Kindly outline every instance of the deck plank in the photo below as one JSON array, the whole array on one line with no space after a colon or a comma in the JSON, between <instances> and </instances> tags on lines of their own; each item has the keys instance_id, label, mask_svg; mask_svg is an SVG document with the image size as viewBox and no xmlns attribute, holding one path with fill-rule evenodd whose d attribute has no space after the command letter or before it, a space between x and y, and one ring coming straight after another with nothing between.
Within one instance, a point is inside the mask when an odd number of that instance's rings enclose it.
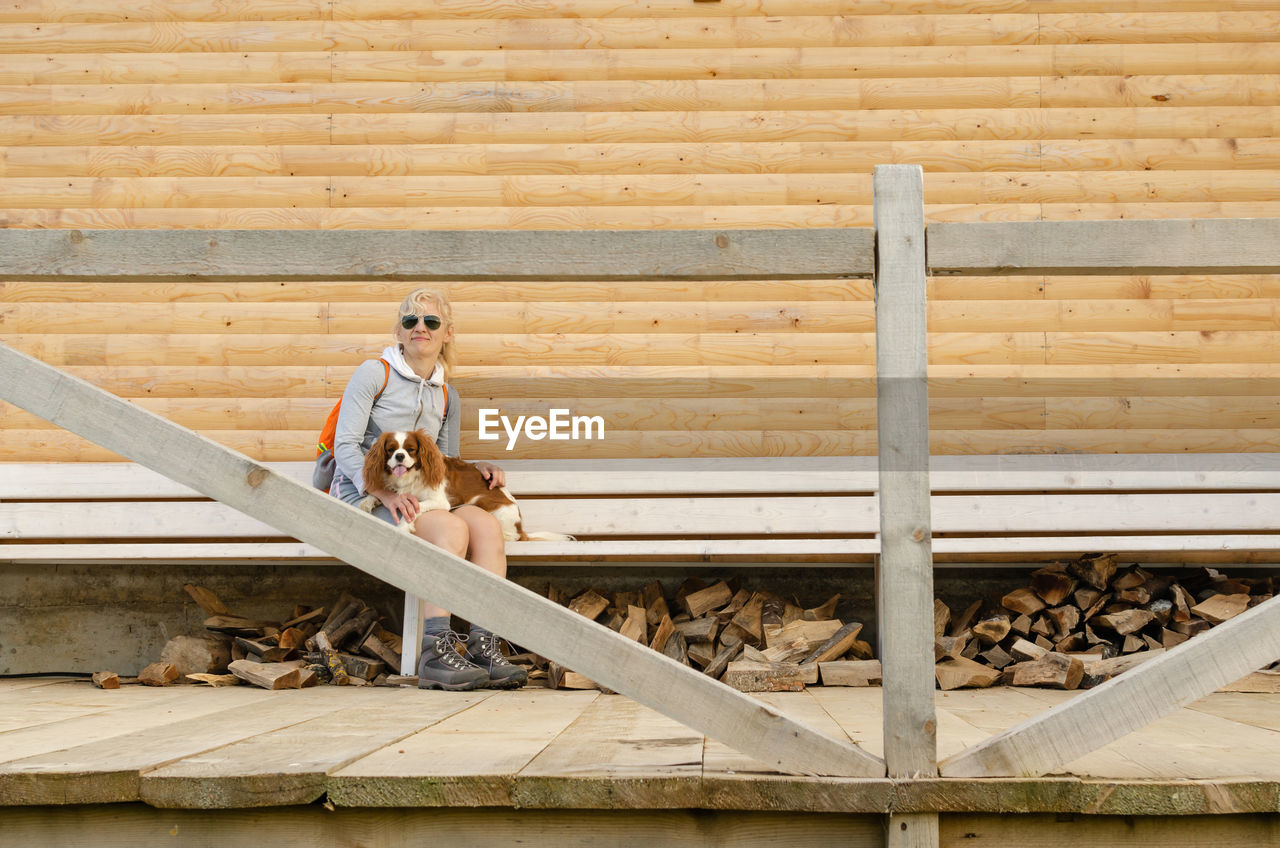
<instances>
[{"instance_id":1,"label":"deck plank","mask_svg":"<svg viewBox=\"0 0 1280 848\"><path fill-rule=\"evenodd\" d=\"M395 806L511 806L514 776L550 744L600 696L598 691L561 691L530 689L497 694L434 725L380 749L330 773L328 799L342 806L380 807Z\"/></svg>"},{"instance_id":2,"label":"deck plank","mask_svg":"<svg viewBox=\"0 0 1280 848\"><path fill-rule=\"evenodd\" d=\"M1033 718L1056 704L1080 694L1076 692L1054 693L1047 698L1038 698L1036 690L1026 688L998 687L984 690L959 690L943 693L948 704L948 711L984 733L983 739L970 740L980 742L988 736L1000 733L1015 725ZM1062 769L1064 773L1079 774L1122 775L1141 778L1157 778L1160 773L1136 762L1109 746L1080 759L1081 771ZM948 756L955 752L949 748L947 752Z\"/></svg>"},{"instance_id":3,"label":"deck plank","mask_svg":"<svg viewBox=\"0 0 1280 848\"><path fill-rule=\"evenodd\" d=\"M1244 724L1276 731L1280 731L1280 694L1218 692L1191 704L1186 708L1207 713Z\"/></svg>"},{"instance_id":4,"label":"deck plank","mask_svg":"<svg viewBox=\"0 0 1280 848\"><path fill-rule=\"evenodd\" d=\"M830 715L813 695L817 688L810 688L800 693L760 693L753 696L801 723L841 741L851 741L843 729ZM777 774L776 770L709 737L705 743L703 755L703 775L746 774Z\"/></svg>"},{"instance_id":5,"label":"deck plank","mask_svg":"<svg viewBox=\"0 0 1280 848\"><path fill-rule=\"evenodd\" d=\"M311 803L325 793L327 773L491 697L492 691L449 693L404 689L392 691L376 689L349 693L342 709L179 761L144 774L141 781L140 798L153 806L176 808L261 807Z\"/></svg>"},{"instance_id":6,"label":"deck plank","mask_svg":"<svg viewBox=\"0 0 1280 848\"><path fill-rule=\"evenodd\" d=\"M86 697L102 698L103 708L93 713L35 724L0 734L0 763L108 739L142 729L159 727L188 718L222 710L220 703L207 697L208 693L184 687L155 689L138 686L120 690L85 693ZM52 709L50 703L34 702L24 706L20 715L39 717L44 711ZM82 705L94 702L80 701ZM7 709L16 709L12 704Z\"/></svg>"},{"instance_id":7,"label":"deck plank","mask_svg":"<svg viewBox=\"0 0 1280 848\"><path fill-rule=\"evenodd\" d=\"M1064 770L1080 776L1119 779L1123 778L1204 779L1240 778L1280 780L1280 733L1196 710L1182 709L1118 739L1096 752L1086 755L1066 764ZM1070 699L1074 693L1045 690L1027 690L1030 695L1053 706ZM1130 763L1130 767L1105 765L1094 755L1105 751Z\"/></svg>"},{"instance_id":8,"label":"deck plank","mask_svg":"<svg viewBox=\"0 0 1280 848\"><path fill-rule=\"evenodd\" d=\"M515 790L517 803L526 807L612 808L633 806L634 800L642 798L647 806L673 808L686 807L701 778L704 735L621 695L602 695L519 773Z\"/></svg>"},{"instance_id":9,"label":"deck plank","mask_svg":"<svg viewBox=\"0 0 1280 848\"><path fill-rule=\"evenodd\" d=\"M873 755L883 756L882 690L878 687L853 688L818 687L809 690L826 712L841 728L851 741Z\"/></svg>"},{"instance_id":10,"label":"deck plank","mask_svg":"<svg viewBox=\"0 0 1280 848\"><path fill-rule=\"evenodd\" d=\"M114 803L140 800L140 774L163 765L317 717L351 705L348 695L333 688L273 693L276 697L264 698L261 692L245 686L211 689L201 693L196 706L183 709L184 719L157 726L146 720L134 730L106 739L29 757L0 765L0 792L27 804Z\"/></svg>"}]
</instances>

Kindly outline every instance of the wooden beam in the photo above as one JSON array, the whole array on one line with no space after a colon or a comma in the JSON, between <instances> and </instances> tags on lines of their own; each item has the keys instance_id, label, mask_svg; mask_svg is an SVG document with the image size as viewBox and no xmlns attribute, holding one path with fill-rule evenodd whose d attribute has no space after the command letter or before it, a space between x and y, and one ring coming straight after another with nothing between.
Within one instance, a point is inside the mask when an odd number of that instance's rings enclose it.
<instances>
[{"instance_id":1,"label":"wooden beam","mask_svg":"<svg viewBox=\"0 0 1280 848\"><path fill-rule=\"evenodd\" d=\"M0 230L0 253L6 278L42 280L341 280L510 280L803 279L869 276L873 269L873 236L868 228L829 229L610 231L436 231L140 230Z\"/></svg>"},{"instance_id":2,"label":"wooden beam","mask_svg":"<svg viewBox=\"0 0 1280 848\"><path fill-rule=\"evenodd\" d=\"M1280 657L1280 596L1267 601L1084 694L951 757L941 763L941 775L949 777L1040 776L1058 768L1211 693Z\"/></svg>"},{"instance_id":3,"label":"wooden beam","mask_svg":"<svg viewBox=\"0 0 1280 848\"><path fill-rule=\"evenodd\" d=\"M876 298L877 411L879 432L880 519L881 555L877 562L877 604L885 702L895 706L884 715L885 756L889 777L936 776L936 723L934 705L934 662L932 629L933 591L930 506L927 362L925 240L922 169L915 165L876 166L874 173L875 223L877 239ZM937 844L936 816L932 823L933 845Z\"/></svg>"},{"instance_id":4,"label":"wooden beam","mask_svg":"<svg viewBox=\"0 0 1280 848\"><path fill-rule=\"evenodd\" d=\"M429 545L334 498L10 348L0 345L0 397L176 480L409 592L432 600L472 622L480 624L784 772L853 776L883 776L883 762L853 745L841 743L787 718L776 710L623 637L517 585Z\"/></svg>"},{"instance_id":5,"label":"wooden beam","mask_svg":"<svg viewBox=\"0 0 1280 848\"><path fill-rule=\"evenodd\" d=\"M928 236L928 263L933 274L993 275L998 274L1186 274L1209 273L1230 274L1273 273L1280 269L1280 219L1139 220L991 223L943 223L930 226Z\"/></svg>"}]
</instances>

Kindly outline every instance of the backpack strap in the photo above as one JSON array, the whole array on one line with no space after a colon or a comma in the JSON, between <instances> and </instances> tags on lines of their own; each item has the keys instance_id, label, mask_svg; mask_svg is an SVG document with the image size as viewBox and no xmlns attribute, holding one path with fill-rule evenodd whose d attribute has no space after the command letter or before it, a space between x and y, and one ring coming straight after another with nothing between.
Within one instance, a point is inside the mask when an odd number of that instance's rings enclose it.
<instances>
[{"instance_id":1,"label":"backpack strap","mask_svg":"<svg viewBox=\"0 0 1280 848\"><path fill-rule=\"evenodd\" d=\"M375 396L373 403L376 403L386 389L389 381L389 374L390 366L388 362L380 357L379 360L384 366L384 381L382 387Z\"/></svg>"}]
</instances>

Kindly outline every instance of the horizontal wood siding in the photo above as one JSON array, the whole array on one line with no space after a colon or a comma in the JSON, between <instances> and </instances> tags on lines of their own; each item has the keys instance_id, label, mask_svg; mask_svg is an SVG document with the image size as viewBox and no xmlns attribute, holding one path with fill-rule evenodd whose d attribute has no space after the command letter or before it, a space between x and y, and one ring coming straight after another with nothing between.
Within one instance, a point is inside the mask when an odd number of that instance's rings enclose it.
<instances>
[{"instance_id":1,"label":"horizontal wood siding","mask_svg":"<svg viewBox=\"0 0 1280 848\"><path fill-rule=\"evenodd\" d=\"M871 227L871 168L889 163L921 164L928 223L1280 217L1280 0L476 0L158 0L132 7L109 0L13 0L0 9L0 227L70 229L636 230ZM874 454L874 313L870 280L861 279L443 282L458 320L464 455L502 458ZM932 278L928 287L931 449L934 453L1280 451L1280 274L1216 274L1187 269L1177 274ZM412 283L384 281L65 282L19 278L0 267L0 340L262 460L308 459L322 420L356 365L388 343L388 316ZM477 437L481 407L529 417L560 408L606 421L603 442L519 439L511 453ZM113 455L13 407L0 406L0 459L110 460Z\"/></svg>"}]
</instances>

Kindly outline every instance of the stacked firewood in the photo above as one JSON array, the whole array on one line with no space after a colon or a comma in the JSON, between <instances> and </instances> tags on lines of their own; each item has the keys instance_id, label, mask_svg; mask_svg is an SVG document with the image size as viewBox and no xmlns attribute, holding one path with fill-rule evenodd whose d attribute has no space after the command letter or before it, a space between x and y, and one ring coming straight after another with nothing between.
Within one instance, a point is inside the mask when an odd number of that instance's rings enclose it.
<instances>
[{"instance_id":1,"label":"stacked firewood","mask_svg":"<svg viewBox=\"0 0 1280 848\"><path fill-rule=\"evenodd\" d=\"M184 679L216 686L245 682L267 689L303 688L325 682L337 685L365 685L382 682L399 671L401 638L383 627L377 610L344 592L330 608L295 607L285 621L259 621L232 614L210 589L189 584L184 587L208 617L203 621L208 634L176 637L165 644L160 661L147 666L138 677L138 682L154 685L169 685ZM107 688L119 684L106 673L95 675L95 684Z\"/></svg>"},{"instance_id":2,"label":"stacked firewood","mask_svg":"<svg viewBox=\"0 0 1280 848\"><path fill-rule=\"evenodd\" d=\"M827 685L870 685L880 680L880 668L868 643L859 638L863 625L834 617L838 594L816 607L806 609L771 592L742 589L737 580L709 582L690 577L669 600L657 580L638 591L603 592L592 588L564 598L553 584L547 595L571 610L742 691L795 691L821 680ZM598 688L592 680L554 663L546 663L546 684L553 688Z\"/></svg>"},{"instance_id":3,"label":"stacked firewood","mask_svg":"<svg viewBox=\"0 0 1280 848\"><path fill-rule=\"evenodd\" d=\"M1098 555L1052 564L1032 573L1029 586L1005 594L996 606L983 611L983 601L976 601L956 617L944 603L935 603L935 670L939 688L985 687L999 683L1067 689L1090 688L1219 624L1270 598L1276 587L1272 577L1231 579L1208 567L1182 579L1156 575L1135 565L1118 569L1116 555Z\"/></svg>"}]
</instances>

